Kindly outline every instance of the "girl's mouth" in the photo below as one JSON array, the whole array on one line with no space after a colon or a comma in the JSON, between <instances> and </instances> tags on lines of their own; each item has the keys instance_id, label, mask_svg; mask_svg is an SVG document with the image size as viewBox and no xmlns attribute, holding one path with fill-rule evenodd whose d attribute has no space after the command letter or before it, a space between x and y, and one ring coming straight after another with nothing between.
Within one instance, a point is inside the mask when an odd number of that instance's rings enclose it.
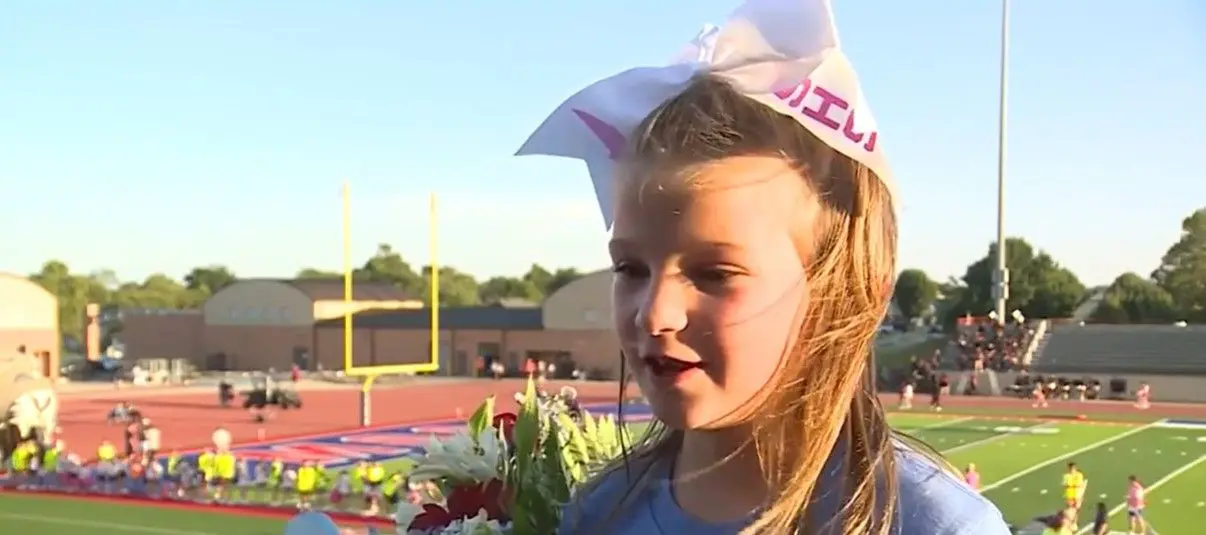
<instances>
[{"instance_id":1,"label":"girl's mouth","mask_svg":"<svg viewBox=\"0 0 1206 535\"><path fill-rule=\"evenodd\" d=\"M655 378L672 382L676 382L684 379L692 375L697 371L701 371L705 363L697 361L693 362L681 360L663 355L657 356L649 356L642 358L647 368Z\"/></svg>"}]
</instances>

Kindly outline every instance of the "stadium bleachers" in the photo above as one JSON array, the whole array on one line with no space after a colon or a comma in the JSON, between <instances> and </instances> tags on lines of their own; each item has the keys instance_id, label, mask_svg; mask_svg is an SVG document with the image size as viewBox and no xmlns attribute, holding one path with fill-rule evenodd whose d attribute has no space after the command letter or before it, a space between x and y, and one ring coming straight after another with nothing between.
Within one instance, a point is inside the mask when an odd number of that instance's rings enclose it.
<instances>
[{"instance_id":1,"label":"stadium bleachers","mask_svg":"<svg viewBox=\"0 0 1206 535\"><path fill-rule=\"evenodd\" d=\"M1063 373L1135 373L1193 375L1206 375L1206 326L1110 325L1061 325L1052 327L1030 367L1034 372Z\"/></svg>"}]
</instances>

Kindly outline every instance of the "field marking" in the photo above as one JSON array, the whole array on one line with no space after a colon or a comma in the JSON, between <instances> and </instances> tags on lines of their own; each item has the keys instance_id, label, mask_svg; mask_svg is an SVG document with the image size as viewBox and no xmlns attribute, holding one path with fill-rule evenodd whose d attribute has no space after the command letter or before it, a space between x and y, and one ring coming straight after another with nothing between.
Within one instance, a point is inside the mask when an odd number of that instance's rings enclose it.
<instances>
[{"instance_id":1,"label":"field marking","mask_svg":"<svg viewBox=\"0 0 1206 535\"><path fill-rule=\"evenodd\" d=\"M903 432L910 433L938 429L965 422L974 420L976 418L970 417L951 418L943 418L937 422L906 430Z\"/></svg>"},{"instance_id":2,"label":"field marking","mask_svg":"<svg viewBox=\"0 0 1206 535\"><path fill-rule=\"evenodd\" d=\"M1197 459L1167 474L1162 478L1154 482L1145 488L1145 494L1150 493L1173 479L1194 468L1199 464L1206 462L1206 455L1202 455ZM1126 501L1110 509L1107 514L1107 518L1112 517L1126 508ZM1077 530L1076 535L1082 535L1087 533L1092 529L1092 525L1090 524Z\"/></svg>"},{"instance_id":3,"label":"field marking","mask_svg":"<svg viewBox=\"0 0 1206 535\"><path fill-rule=\"evenodd\" d=\"M96 521L76 520L49 516L6 513L0 513L0 518L66 526L81 528L95 528L106 529L124 532L133 532L160 535L218 535L211 532L196 531L167 528L161 528L131 524Z\"/></svg>"},{"instance_id":4,"label":"field marking","mask_svg":"<svg viewBox=\"0 0 1206 535\"><path fill-rule=\"evenodd\" d=\"M996 434L988 437L941 451L944 455L958 452L973 447L981 446L1008 437L1015 436L1030 430L1046 426L1052 424L1049 422L1045 422L1003 433Z\"/></svg>"},{"instance_id":5,"label":"field marking","mask_svg":"<svg viewBox=\"0 0 1206 535\"><path fill-rule=\"evenodd\" d=\"M1154 427L1157 422L1153 422L1139 427L1134 428L1088 445L1081 448L1050 459L1043 463L1020 471L983 487L980 492L986 492L1000 487L1010 482L1060 461L1065 460L1095 449L1105 445Z\"/></svg>"}]
</instances>

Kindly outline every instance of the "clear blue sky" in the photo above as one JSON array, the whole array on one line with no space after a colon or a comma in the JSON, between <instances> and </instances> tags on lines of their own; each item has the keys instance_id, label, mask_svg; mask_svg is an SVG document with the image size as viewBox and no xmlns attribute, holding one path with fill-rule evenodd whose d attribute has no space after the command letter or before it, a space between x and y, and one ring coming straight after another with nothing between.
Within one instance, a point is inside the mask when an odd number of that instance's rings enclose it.
<instances>
[{"instance_id":1,"label":"clear blue sky","mask_svg":"<svg viewBox=\"0 0 1206 535\"><path fill-rule=\"evenodd\" d=\"M81 271L112 267L125 279L162 271L177 277L194 264L222 263L247 276L289 276L302 266L340 266L338 189L343 178L353 181L357 260L389 241L415 264L426 263L425 194L435 188L443 201L441 260L479 275L519 273L531 263L603 268L605 237L585 171L578 162L510 155L562 98L596 79L633 66L664 63L706 22L721 22L736 0L565 2L528 0L419 2L371 1L44 2L8 2L0 16L0 247L0 270L29 273L48 258L60 258ZM1092 283L1106 283L1125 269L1147 274L1176 237L1181 218L1206 203L1206 175L1196 157L1206 151L1206 3L1189 0L1091 0L1013 1L1008 175L1009 233L1025 236ZM902 2L839 0L836 10L845 47L861 74L903 193L901 267L918 266L941 278L961 273L994 239L999 2L990 0Z\"/></svg>"}]
</instances>

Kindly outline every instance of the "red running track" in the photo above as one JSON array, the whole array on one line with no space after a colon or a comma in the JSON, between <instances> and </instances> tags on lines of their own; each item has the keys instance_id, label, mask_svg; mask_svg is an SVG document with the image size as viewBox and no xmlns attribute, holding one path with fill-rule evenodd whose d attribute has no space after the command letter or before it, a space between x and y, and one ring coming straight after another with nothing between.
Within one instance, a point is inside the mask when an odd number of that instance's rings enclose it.
<instances>
[{"instance_id":1,"label":"red running track","mask_svg":"<svg viewBox=\"0 0 1206 535\"><path fill-rule=\"evenodd\" d=\"M304 409L277 412L276 417L263 424L256 424L242 409L218 407L216 393L208 394L162 394L140 391L135 402L161 430L164 448L192 448L206 446L214 429L224 425L238 443L256 442L262 429L267 440L352 430L359 425L359 391L350 388L337 390L303 391ZM372 395L373 425L402 425L467 416L487 396L496 395L503 407L524 384L521 380L468 380L456 383L436 382L377 388ZM122 394L117 391L94 396L62 396L60 402L60 425L69 448L86 456L104 439L121 441L121 426L106 425L105 416ZM1030 401L1013 398L947 396L943 404L954 413L962 407L1009 410L1041 417L1042 410L1030 408ZM1067 402L1053 401L1049 410L1074 410L1087 415L1138 411L1128 402ZM585 402L607 402L617 399L617 383L592 383L551 383L545 387L551 390L566 384L572 384ZM1200 405L1154 403L1149 413L1164 417L1206 417L1206 410ZM895 404L897 395L885 395L880 398L888 408ZM925 399L917 399L918 405L925 405Z\"/></svg>"},{"instance_id":2,"label":"red running track","mask_svg":"<svg viewBox=\"0 0 1206 535\"><path fill-rule=\"evenodd\" d=\"M202 447L209 444L212 432L220 425L230 431L236 443L258 442L261 429L266 440L338 432L359 427L359 391L354 389L301 391L304 407L299 410L277 411L275 417L262 424L254 423L247 412L240 409L218 407L216 389L212 394L156 394L142 391L133 399L144 415L160 428L164 449ZM374 389L372 399L373 425L402 425L467 416L488 396L495 395L504 404L525 386L521 380L467 380L459 383L423 383ZM68 448L87 458L102 440L122 441L122 427L104 422L108 413L122 394L116 391L94 396L61 396L60 401L60 427ZM586 403L616 400L618 388L615 383L554 383L545 386L550 389L560 388L561 384L571 384Z\"/></svg>"}]
</instances>

